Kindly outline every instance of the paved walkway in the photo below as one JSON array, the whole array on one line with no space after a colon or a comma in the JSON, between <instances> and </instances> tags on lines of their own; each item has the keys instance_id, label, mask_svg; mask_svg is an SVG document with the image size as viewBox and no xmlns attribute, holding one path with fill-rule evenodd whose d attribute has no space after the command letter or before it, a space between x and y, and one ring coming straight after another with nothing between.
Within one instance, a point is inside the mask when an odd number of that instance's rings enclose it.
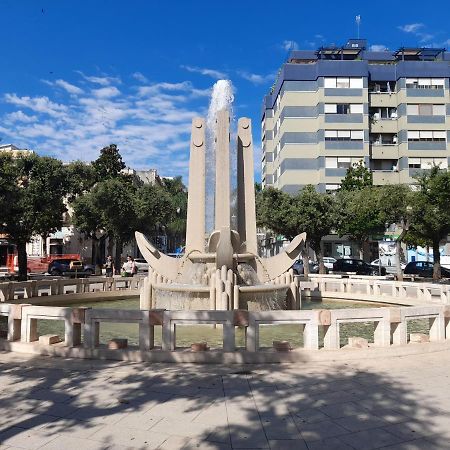
<instances>
[{"instance_id":1,"label":"paved walkway","mask_svg":"<svg viewBox=\"0 0 450 450\"><path fill-rule=\"evenodd\" d=\"M19 448L70 450L145 448L172 449L209 449L258 448L308 450L329 449L450 449L450 350L416 356L329 363L306 362L293 365L238 366L142 364L54 359L0 352L0 450Z\"/></svg>"}]
</instances>

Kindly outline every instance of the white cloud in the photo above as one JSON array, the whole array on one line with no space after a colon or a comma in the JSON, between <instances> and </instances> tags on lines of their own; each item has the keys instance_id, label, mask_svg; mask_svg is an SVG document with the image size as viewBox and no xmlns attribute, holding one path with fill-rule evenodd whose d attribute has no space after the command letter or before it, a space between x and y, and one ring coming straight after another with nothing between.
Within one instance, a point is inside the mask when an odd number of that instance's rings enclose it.
<instances>
[{"instance_id":1,"label":"white cloud","mask_svg":"<svg viewBox=\"0 0 450 450\"><path fill-rule=\"evenodd\" d=\"M408 24L400 26L398 26L399 29L404 32L409 33L415 33L420 29L424 27L424 24L422 23L411 23L413 24Z\"/></svg>"},{"instance_id":2,"label":"white cloud","mask_svg":"<svg viewBox=\"0 0 450 450\"><path fill-rule=\"evenodd\" d=\"M244 71L239 71L238 74L244 79L256 85L266 84L267 83L272 82L275 80L276 74L270 73L272 74L263 75L251 73Z\"/></svg>"},{"instance_id":3,"label":"white cloud","mask_svg":"<svg viewBox=\"0 0 450 450\"><path fill-rule=\"evenodd\" d=\"M78 73L87 81L94 84L98 84L104 86L108 86L112 84L121 84L121 80L119 77L101 76L88 76L84 74L84 73L80 71L75 71Z\"/></svg>"},{"instance_id":4,"label":"white cloud","mask_svg":"<svg viewBox=\"0 0 450 450\"><path fill-rule=\"evenodd\" d=\"M293 40L284 40L280 47L286 51L295 50L297 50L299 47L297 42Z\"/></svg>"},{"instance_id":5,"label":"white cloud","mask_svg":"<svg viewBox=\"0 0 450 450\"><path fill-rule=\"evenodd\" d=\"M203 75L211 77L215 79L224 79L228 78L227 74L224 72L218 70L206 68L202 68L193 66L185 65L181 65L180 67L190 72L195 73L199 73Z\"/></svg>"},{"instance_id":6,"label":"white cloud","mask_svg":"<svg viewBox=\"0 0 450 450\"><path fill-rule=\"evenodd\" d=\"M30 116L24 113L20 110L16 111L6 115L6 119L9 123L14 122L32 123L37 121L38 120L38 116L34 115Z\"/></svg>"},{"instance_id":7,"label":"white cloud","mask_svg":"<svg viewBox=\"0 0 450 450\"><path fill-rule=\"evenodd\" d=\"M15 93L6 93L2 100L12 106L12 110L0 117L0 131L3 138L23 148L33 148L42 154L52 155L67 161L79 159L87 161L91 161L98 157L99 149L114 142L118 145L126 164L134 168L156 168L161 175L172 176L182 175L187 183L188 157L192 117L206 114L208 89L198 89L189 80L175 83L164 82L141 85L124 86L120 90L111 85L88 88L80 95L66 96L63 105L52 100L58 93L59 86L51 81L48 96L19 96ZM92 77L82 74L84 81ZM34 111L32 116L27 110ZM108 80L113 77L105 76Z\"/></svg>"},{"instance_id":8,"label":"white cloud","mask_svg":"<svg viewBox=\"0 0 450 450\"><path fill-rule=\"evenodd\" d=\"M148 83L149 80L140 72L136 72L131 75L131 76L138 81L142 83Z\"/></svg>"},{"instance_id":9,"label":"white cloud","mask_svg":"<svg viewBox=\"0 0 450 450\"><path fill-rule=\"evenodd\" d=\"M384 45L380 44L374 44L370 46L369 50L375 52L380 52L388 50L386 49L388 48Z\"/></svg>"},{"instance_id":10,"label":"white cloud","mask_svg":"<svg viewBox=\"0 0 450 450\"><path fill-rule=\"evenodd\" d=\"M93 93L95 97L102 98L109 98L114 97L120 95L120 91L114 86L108 86L110 87L105 87L97 89L92 90L92 94Z\"/></svg>"},{"instance_id":11,"label":"white cloud","mask_svg":"<svg viewBox=\"0 0 450 450\"><path fill-rule=\"evenodd\" d=\"M19 97L14 93L8 93L4 95L4 100L8 103L27 108L37 112L43 113L52 116L56 117L60 117L66 112L67 108L65 105L55 103L49 100L49 98L45 96L41 97L31 97L27 96Z\"/></svg>"},{"instance_id":12,"label":"white cloud","mask_svg":"<svg viewBox=\"0 0 450 450\"><path fill-rule=\"evenodd\" d=\"M77 95L78 94L82 94L84 91L80 88L64 80L60 79L57 79L54 84L66 90L68 93Z\"/></svg>"}]
</instances>

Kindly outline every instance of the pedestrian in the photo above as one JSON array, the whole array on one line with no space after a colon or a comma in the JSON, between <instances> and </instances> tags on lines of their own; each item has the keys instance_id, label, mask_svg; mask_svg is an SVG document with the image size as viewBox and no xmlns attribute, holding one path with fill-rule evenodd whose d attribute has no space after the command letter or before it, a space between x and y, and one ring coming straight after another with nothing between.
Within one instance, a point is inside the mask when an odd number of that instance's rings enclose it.
<instances>
[{"instance_id":1,"label":"pedestrian","mask_svg":"<svg viewBox=\"0 0 450 450\"><path fill-rule=\"evenodd\" d=\"M126 261L123 265L122 269L123 269L124 276L128 277L133 276L136 272L137 274L137 267L135 263L133 258L131 256L127 256L127 260Z\"/></svg>"},{"instance_id":2,"label":"pedestrian","mask_svg":"<svg viewBox=\"0 0 450 450\"><path fill-rule=\"evenodd\" d=\"M106 270L106 277L112 277L114 273L114 261L111 256L112 255L108 255L104 265L104 267Z\"/></svg>"}]
</instances>

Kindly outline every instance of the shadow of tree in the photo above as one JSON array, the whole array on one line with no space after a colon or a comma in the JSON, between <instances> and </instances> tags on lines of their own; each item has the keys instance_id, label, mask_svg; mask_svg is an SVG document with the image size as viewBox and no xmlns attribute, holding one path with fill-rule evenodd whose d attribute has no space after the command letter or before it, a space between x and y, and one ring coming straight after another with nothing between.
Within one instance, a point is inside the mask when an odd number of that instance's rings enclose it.
<instances>
[{"instance_id":1,"label":"shadow of tree","mask_svg":"<svg viewBox=\"0 0 450 450\"><path fill-rule=\"evenodd\" d=\"M442 362L448 354L443 352L409 357L341 363L310 363L244 366L151 364L36 357L2 352L0 358L0 444L17 447L55 449L78 447L99 449L120 448L194 448L217 449L242 448L300 449L362 449L392 448L417 449L450 448L450 379L447 375L448 366Z\"/></svg>"}]
</instances>

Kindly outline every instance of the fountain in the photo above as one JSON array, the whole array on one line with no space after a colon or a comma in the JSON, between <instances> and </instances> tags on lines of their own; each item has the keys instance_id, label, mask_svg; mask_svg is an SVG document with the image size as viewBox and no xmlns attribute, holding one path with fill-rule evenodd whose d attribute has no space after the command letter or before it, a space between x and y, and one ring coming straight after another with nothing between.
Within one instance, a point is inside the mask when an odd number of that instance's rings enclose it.
<instances>
[{"instance_id":1,"label":"fountain","mask_svg":"<svg viewBox=\"0 0 450 450\"><path fill-rule=\"evenodd\" d=\"M185 255L181 258L174 258L161 253L141 232L136 232L137 243L150 268L141 291L140 304L142 309L181 309L214 310L246 309L255 310L280 309L294 309L299 307L298 291L291 267L301 251L306 237L305 233L296 236L285 250L276 256L264 258L258 256L257 246L252 133L250 118L240 118L237 123L236 174L230 173L230 114L233 97L231 83L225 80L219 80L214 87L207 120L197 117L192 120L189 172L189 187ZM236 176L236 226L232 223L231 200L231 176Z\"/></svg>"}]
</instances>

